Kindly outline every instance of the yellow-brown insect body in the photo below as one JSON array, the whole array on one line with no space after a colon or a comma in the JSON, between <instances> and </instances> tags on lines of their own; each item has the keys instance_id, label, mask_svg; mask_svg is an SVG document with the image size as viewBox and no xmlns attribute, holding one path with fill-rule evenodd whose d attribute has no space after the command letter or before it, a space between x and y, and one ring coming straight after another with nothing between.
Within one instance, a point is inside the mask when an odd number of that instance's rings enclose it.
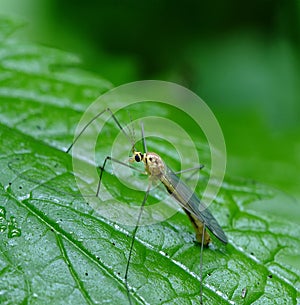
<instances>
[{"instance_id":1,"label":"yellow-brown insect body","mask_svg":"<svg viewBox=\"0 0 300 305\"><path fill-rule=\"evenodd\" d=\"M131 159L130 157L130 162L143 162L145 166L145 170L152 180L160 180L166 188L169 194L173 197L179 202L191 221L195 230L198 242L202 242L203 226L203 222L199 218L199 216L195 215L188 206L188 202L184 199L176 189L176 185L173 185L166 174L167 168L161 157L157 154L153 152L142 153L134 151ZM204 241L204 245L208 245L210 241L210 236L205 229Z\"/></svg>"},{"instance_id":2,"label":"yellow-brown insect body","mask_svg":"<svg viewBox=\"0 0 300 305\"><path fill-rule=\"evenodd\" d=\"M160 156L153 152L149 152L142 155L144 156L143 161L145 163L145 167L146 171L151 177L160 179L161 176L164 175L165 171L165 167L166 168L164 163Z\"/></svg>"}]
</instances>

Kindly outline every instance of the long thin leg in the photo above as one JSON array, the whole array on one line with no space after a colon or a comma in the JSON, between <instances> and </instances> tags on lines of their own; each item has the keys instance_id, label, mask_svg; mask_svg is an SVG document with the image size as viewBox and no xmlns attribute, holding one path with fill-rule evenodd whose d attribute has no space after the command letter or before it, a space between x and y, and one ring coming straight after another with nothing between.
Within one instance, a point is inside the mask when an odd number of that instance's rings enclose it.
<instances>
[{"instance_id":1,"label":"long thin leg","mask_svg":"<svg viewBox=\"0 0 300 305\"><path fill-rule=\"evenodd\" d=\"M184 180L188 181L195 175L198 170L200 170L205 166L201 164L192 168L185 169L180 171L175 172L176 175L179 174L191 171L195 171L186 179Z\"/></svg>"},{"instance_id":2,"label":"long thin leg","mask_svg":"<svg viewBox=\"0 0 300 305\"><path fill-rule=\"evenodd\" d=\"M132 144L134 148L134 143L132 143L132 139L130 137L125 131L110 108L107 108L105 109L93 117L84 127L76 137L73 142L67 150L66 152L68 153L72 148L84 131L98 118L104 113L107 112L109 112L118 127L124 134L129 140Z\"/></svg>"},{"instance_id":3,"label":"long thin leg","mask_svg":"<svg viewBox=\"0 0 300 305\"><path fill-rule=\"evenodd\" d=\"M185 169L180 171L174 172L176 175L179 174L195 170L196 172L196 170L200 170L205 167L203 166L205 165L200 164L199 165L191 168Z\"/></svg>"},{"instance_id":4,"label":"long thin leg","mask_svg":"<svg viewBox=\"0 0 300 305\"><path fill-rule=\"evenodd\" d=\"M96 197L98 197L100 190L101 182L103 174L105 167L106 164L108 160L111 160L109 161L114 162L124 166L132 169L143 174L145 174L145 172L136 168L135 167L131 165L118 160L109 156L107 156L104 161L102 166L99 166L100 172L99 180L97 188Z\"/></svg>"},{"instance_id":5,"label":"long thin leg","mask_svg":"<svg viewBox=\"0 0 300 305\"><path fill-rule=\"evenodd\" d=\"M135 238L140 221L144 208L146 202L151 188L151 181L149 181L149 185L148 186L142 203L138 216L137 222L132 234L132 239L129 251L129 253L126 268L124 278L127 291L127 295L129 300L130 305L132 305L128 284L128 275L129 267L132 255L132 252L134 244Z\"/></svg>"},{"instance_id":6,"label":"long thin leg","mask_svg":"<svg viewBox=\"0 0 300 305\"><path fill-rule=\"evenodd\" d=\"M204 304L203 303L203 248L204 244L205 228L205 223L203 223L202 238L201 242L200 259L200 305Z\"/></svg>"}]
</instances>

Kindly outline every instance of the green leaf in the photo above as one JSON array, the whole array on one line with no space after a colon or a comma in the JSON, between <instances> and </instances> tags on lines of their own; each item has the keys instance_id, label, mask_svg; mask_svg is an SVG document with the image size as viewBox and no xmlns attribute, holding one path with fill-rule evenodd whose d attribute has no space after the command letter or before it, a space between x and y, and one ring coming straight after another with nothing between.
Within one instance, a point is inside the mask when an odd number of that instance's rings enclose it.
<instances>
[{"instance_id":1,"label":"green leaf","mask_svg":"<svg viewBox=\"0 0 300 305\"><path fill-rule=\"evenodd\" d=\"M0 67L0 292L0 304L129 304L125 285L124 276L133 227L113 223L100 215L80 196L72 170L72 157L64 151L72 142L75 128L82 114L93 100L111 87L109 83L77 68L77 58L70 54L22 42L9 36L20 24L3 17L0 21L1 36ZM299 292L300 288L300 240L299 206L287 196L278 191L251 181L227 178L211 209L229 238L229 244L225 247L216 240L203 252L204 304L296 304L300 302ZM199 304L200 278L200 247L194 242L195 238L192 227L184 213L178 213L166 221L154 225L139 227L128 277L131 298L134 304ZM103 183L117 199L127 204L141 202L145 193L130 191L116 179L109 166L103 178ZM183 118L171 109L165 109L153 102L145 106L138 105L130 111L132 117L137 118L140 112L156 115L164 115L178 122ZM179 167L177 155L166 143L151 138L147 145L162 155L175 170ZM110 121L100 140L98 155L99 160L103 160L110 149L110 141L118 130ZM202 162L209 167L209 151L207 146L197 143ZM161 195L160 189L150 192L149 202L155 202ZM202 182L207 180L208 168L201 176L198 188L200 194ZM117 115L121 122L128 122L128 115L125 111ZM175 136L173 146L186 144ZM183 120L183 125L193 130L188 120ZM186 168L195 166L184 159ZM134 175L130 178L139 180L139 175ZM198 132L191 132L193 139Z\"/></svg>"}]
</instances>

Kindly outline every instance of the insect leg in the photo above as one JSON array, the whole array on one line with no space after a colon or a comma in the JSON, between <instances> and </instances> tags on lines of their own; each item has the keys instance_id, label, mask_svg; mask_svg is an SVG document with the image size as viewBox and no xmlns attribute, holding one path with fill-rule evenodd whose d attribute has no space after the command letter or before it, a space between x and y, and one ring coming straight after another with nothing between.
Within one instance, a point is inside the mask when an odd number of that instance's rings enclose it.
<instances>
[{"instance_id":1,"label":"insect leg","mask_svg":"<svg viewBox=\"0 0 300 305\"><path fill-rule=\"evenodd\" d=\"M98 118L104 113L108 111L115 122L118 127L129 140L133 145L134 148L134 143L132 143L132 140L128 134L127 134L122 126L110 108L107 108L105 109L93 117L83 128L76 137L72 143L66 151L68 153L72 148L79 138L88 127L89 126Z\"/></svg>"},{"instance_id":2,"label":"insect leg","mask_svg":"<svg viewBox=\"0 0 300 305\"><path fill-rule=\"evenodd\" d=\"M204 304L203 303L203 271L203 249L204 243L205 227L205 223L203 224L202 237L201 243L200 258L200 305Z\"/></svg>"},{"instance_id":3,"label":"insect leg","mask_svg":"<svg viewBox=\"0 0 300 305\"><path fill-rule=\"evenodd\" d=\"M175 172L176 175L181 174L187 172L193 171L191 175L186 179L185 180L187 181L191 179L197 172L197 171L202 169L203 167L204 169L204 165L200 164L199 165L194 167L190 168Z\"/></svg>"},{"instance_id":4,"label":"insect leg","mask_svg":"<svg viewBox=\"0 0 300 305\"><path fill-rule=\"evenodd\" d=\"M140 221L142 213L144 209L145 204L147 200L151 187L151 181L149 181L149 185L148 186L142 203L138 216L137 222L132 234L132 239L129 251L124 278L127 291L127 295L129 300L130 305L132 305L132 301L130 295L128 284L128 277L129 267L132 255L132 252L134 244L135 238Z\"/></svg>"},{"instance_id":5,"label":"insect leg","mask_svg":"<svg viewBox=\"0 0 300 305\"><path fill-rule=\"evenodd\" d=\"M139 169L138 169L131 165L124 162L118 160L112 157L108 156L107 156L104 161L102 165L103 166L99 166L100 173L99 178L99 180L97 188L96 197L98 197L100 190L101 182L103 174L106 164L108 160L112 162L114 162L124 166L130 168L143 174L145 174L145 172Z\"/></svg>"}]
</instances>

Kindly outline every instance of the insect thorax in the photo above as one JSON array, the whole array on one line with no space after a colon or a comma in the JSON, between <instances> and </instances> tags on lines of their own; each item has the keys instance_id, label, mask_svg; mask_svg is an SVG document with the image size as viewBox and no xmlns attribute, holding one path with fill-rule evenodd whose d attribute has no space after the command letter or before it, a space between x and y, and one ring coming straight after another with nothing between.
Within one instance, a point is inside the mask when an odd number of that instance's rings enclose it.
<instances>
[{"instance_id":1,"label":"insect thorax","mask_svg":"<svg viewBox=\"0 0 300 305\"><path fill-rule=\"evenodd\" d=\"M144 160L146 170L150 176L159 178L161 175L165 173L165 169L166 169L165 165L161 157L157 154L153 152L149 152L147 153L144 154L143 162Z\"/></svg>"}]
</instances>

